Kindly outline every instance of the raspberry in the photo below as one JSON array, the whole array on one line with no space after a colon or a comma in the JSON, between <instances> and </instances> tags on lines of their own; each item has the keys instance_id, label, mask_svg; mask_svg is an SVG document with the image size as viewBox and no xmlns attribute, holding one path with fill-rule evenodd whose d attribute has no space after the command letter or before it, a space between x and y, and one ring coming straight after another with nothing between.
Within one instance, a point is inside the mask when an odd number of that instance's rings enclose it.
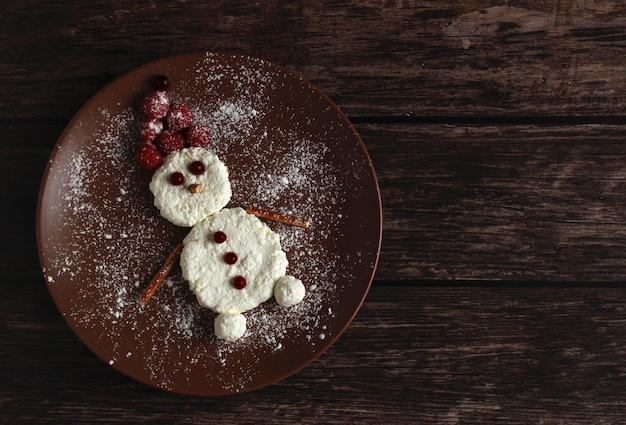
<instances>
[{"instance_id":1,"label":"raspberry","mask_svg":"<svg viewBox=\"0 0 626 425\"><path fill-rule=\"evenodd\" d=\"M137 151L137 160L140 166L148 170L153 170L157 168L161 165L163 161L163 157L160 151L151 143L142 143L139 147Z\"/></svg>"},{"instance_id":2,"label":"raspberry","mask_svg":"<svg viewBox=\"0 0 626 425\"><path fill-rule=\"evenodd\" d=\"M151 142L155 140L158 135L162 132L163 128L163 122L159 119L146 119L142 124L140 130L140 135L141 139L145 142Z\"/></svg>"},{"instance_id":3,"label":"raspberry","mask_svg":"<svg viewBox=\"0 0 626 425\"><path fill-rule=\"evenodd\" d=\"M176 130L181 130L186 128L190 126L193 120L192 114L190 110L186 105L178 103L170 105L169 111L165 119L169 129Z\"/></svg>"},{"instance_id":4,"label":"raspberry","mask_svg":"<svg viewBox=\"0 0 626 425\"><path fill-rule=\"evenodd\" d=\"M161 152L165 155L179 150L184 147L184 140L182 132L169 129L162 132L156 139L156 143Z\"/></svg>"},{"instance_id":5,"label":"raspberry","mask_svg":"<svg viewBox=\"0 0 626 425\"><path fill-rule=\"evenodd\" d=\"M185 135L186 137L187 144L192 147L207 147L211 139L211 135L209 129L205 126L201 124L192 124L186 131Z\"/></svg>"},{"instance_id":6,"label":"raspberry","mask_svg":"<svg viewBox=\"0 0 626 425\"><path fill-rule=\"evenodd\" d=\"M157 118L155 119L164 118L167 114L170 107L170 101L169 96L166 91L160 90L154 90L147 94L143 102L143 110L148 118Z\"/></svg>"}]
</instances>

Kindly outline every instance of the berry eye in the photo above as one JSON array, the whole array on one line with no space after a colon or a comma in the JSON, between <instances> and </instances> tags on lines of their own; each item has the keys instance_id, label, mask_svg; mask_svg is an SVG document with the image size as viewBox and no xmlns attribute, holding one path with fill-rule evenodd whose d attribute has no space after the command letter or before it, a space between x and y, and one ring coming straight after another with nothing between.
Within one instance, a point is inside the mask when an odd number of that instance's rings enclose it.
<instances>
[{"instance_id":1,"label":"berry eye","mask_svg":"<svg viewBox=\"0 0 626 425\"><path fill-rule=\"evenodd\" d=\"M170 175L170 183L175 186L181 185L185 182L185 178L183 174L180 172L175 172Z\"/></svg>"},{"instance_id":2,"label":"berry eye","mask_svg":"<svg viewBox=\"0 0 626 425\"><path fill-rule=\"evenodd\" d=\"M245 277L238 275L233 278L233 285L235 288L240 290L245 288L247 286L247 282L245 278Z\"/></svg>"},{"instance_id":3,"label":"berry eye","mask_svg":"<svg viewBox=\"0 0 626 425\"><path fill-rule=\"evenodd\" d=\"M232 265L236 263L238 259L238 257L236 253L232 252L226 252L228 253L224 254L224 260L226 264Z\"/></svg>"},{"instance_id":4,"label":"berry eye","mask_svg":"<svg viewBox=\"0 0 626 425\"><path fill-rule=\"evenodd\" d=\"M226 241L227 237L227 236L224 232L220 231L218 231L214 233L214 241L219 244L220 244Z\"/></svg>"},{"instance_id":5,"label":"berry eye","mask_svg":"<svg viewBox=\"0 0 626 425\"><path fill-rule=\"evenodd\" d=\"M205 165L200 161L195 161L190 164L188 168L191 173L195 175L200 175L204 173L205 169Z\"/></svg>"}]
</instances>

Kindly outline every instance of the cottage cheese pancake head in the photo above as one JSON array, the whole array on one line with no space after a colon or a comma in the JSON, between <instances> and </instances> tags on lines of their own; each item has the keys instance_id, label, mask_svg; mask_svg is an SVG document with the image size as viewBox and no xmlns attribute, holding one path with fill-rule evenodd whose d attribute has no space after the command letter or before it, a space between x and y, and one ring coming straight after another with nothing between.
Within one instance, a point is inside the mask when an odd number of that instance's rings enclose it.
<instances>
[{"instance_id":1,"label":"cottage cheese pancake head","mask_svg":"<svg viewBox=\"0 0 626 425\"><path fill-rule=\"evenodd\" d=\"M250 310L272 297L276 281L285 274L288 263L285 252L281 249L279 236L255 216L247 214L242 208L224 209L195 225L184 240L184 246L180 260L183 276L189 283L200 304L220 314L236 314ZM240 285L242 277L245 283Z\"/></svg>"},{"instance_id":2,"label":"cottage cheese pancake head","mask_svg":"<svg viewBox=\"0 0 626 425\"><path fill-rule=\"evenodd\" d=\"M193 147L183 149L166 156L162 165L155 172L149 186L154 196L154 203L164 218L179 226L189 227L194 225L206 217L219 211L231 200L231 189L226 166L217 156L204 148Z\"/></svg>"}]
</instances>

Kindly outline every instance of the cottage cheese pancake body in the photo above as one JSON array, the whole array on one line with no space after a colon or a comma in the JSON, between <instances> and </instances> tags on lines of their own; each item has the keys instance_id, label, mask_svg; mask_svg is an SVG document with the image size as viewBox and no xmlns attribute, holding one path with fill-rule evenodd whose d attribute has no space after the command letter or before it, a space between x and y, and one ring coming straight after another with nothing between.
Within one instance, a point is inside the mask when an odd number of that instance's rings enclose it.
<instances>
[{"instance_id":1,"label":"cottage cheese pancake body","mask_svg":"<svg viewBox=\"0 0 626 425\"><path fill-rule=\"evenodd\" d=\"M200 304L220 314L235 314L244 312L253 308L272 297L276 280L285 275L288 263L285 253L281 248L279 236L257 218L247 213L240 208L222 210L193 227L185 239L180 261L183 275L196 295ZM242 277L245 281L245 286L237 285Z\"/></svg>"}]
</instances>

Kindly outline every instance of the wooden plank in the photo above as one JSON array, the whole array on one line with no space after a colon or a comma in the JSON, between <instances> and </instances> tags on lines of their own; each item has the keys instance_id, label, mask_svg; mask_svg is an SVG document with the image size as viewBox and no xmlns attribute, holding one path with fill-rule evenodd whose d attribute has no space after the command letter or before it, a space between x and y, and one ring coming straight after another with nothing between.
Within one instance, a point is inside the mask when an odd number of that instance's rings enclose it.
<instances>
[{"instance_id":1,"label":"wooden plank","mask_svg":"<svg viewBox=\"0 0 626 425\"><path fill-rule=\"evenodd\" d=\"M615 1L596 2L523 0L516 2L395 1L137 2L97 0L75 7L48 1L25 0L1 5L0 58L0 164L2 296L0 302L0 423L285 423L556 424L621 423L626 413L626 305L624 287L626 219L623 128L626 99L622 56L626 32L626 4ZM385 218L383 248L375 283L357 317L335 345L307 368L284 381L255 393L223 398L186 397L162 392L132 381L93 356L73 334L56 309L40 274L34 238L35 207L41 174L55 141L70 118L95 92L117 76L151 60L175 54L202 50L225 51L262 57L296 71L328 93L356 123L379 175Z\"/></svg>"},{"instance_id":2,"label":"wooden plank","mask_svg":"<svg viewBox=\"0 0 626 425\"><path fill-rule=\"evenodd\" d=\"M440 124L392 126L366 124L357 126L368 148L378 175L383 200L384 224L382 253L377 275L377 279L472 280L618 281L622 281L626 267L626 163L621 159L626 157L623 127L610 125L530 126L505 125L481 126Z\"/></svg>"},{"instance_id":3,"label":"wooden plank","mask_svg":"<svg viewBox=\"0 0 626 425\"><path fill-rule=\"evenodd\" d=\"M4 31L0 32L2 85L0 117L69 117L108 81L146 62L183 52L207 50L240 53L264 58L296 71L328 93L350 116L499 116L624 115L626 75L623 71L623 45L626 38L626 5L620 2L531 1L489 3L478 1L399 2L361 1L281 2L203 2L130 4L120 0L99 0L82 7L68 8L52 2L40 2L35 9L30 1L5 4L1 13Z\"/></svg>"},{"instance_id":4,"label":"wooden plank","mask_svg":"<svg viewBox=\"0 0 626 425\"><path fill-rule=\"evenodd\" d=\"M510 424L551 423L584 424L620 423L626 412L626 352L622 342L626 337L626 305L623 288L581 288L467 287L445 288L398 285L374 287L352 325L328 352L297 374L276 385L252 393L226 398L204 398L173 395L141 385L113 370L83 347L58 315L42 284L30 278L5 284L5 297L0 299L2 354L1 373L5 384L0 390L0 418L10 418L12 423L92 423L96 421L112 423L131 423L161 421L171 423L257 423L261 417L264 423L353 423L363 424L394 423L447 424L505 423Z\"/></svg>"}]
</instances>

